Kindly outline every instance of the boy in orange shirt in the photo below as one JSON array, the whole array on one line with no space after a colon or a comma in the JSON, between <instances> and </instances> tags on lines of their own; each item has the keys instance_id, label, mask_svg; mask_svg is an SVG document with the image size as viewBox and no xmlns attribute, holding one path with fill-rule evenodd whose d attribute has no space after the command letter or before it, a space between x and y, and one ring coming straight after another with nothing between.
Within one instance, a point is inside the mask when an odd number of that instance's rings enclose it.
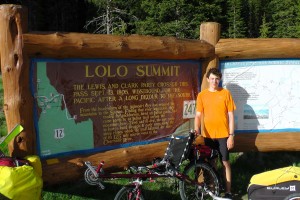
<instances>
[{"instance_id":1,"label":"boy in orange shirt","mask_svg":"<svg viewBox=\"0 0 300 200\"><path fill-rule=\"evenodd\" d=\"M203 90L198 94L197 101L197 105L194 126L196 133L198 136L201 123L201 119L203 116L203 125L202 123L203 131L201 135L204 137L204 143L214 149L218 150L221 157L223 167L224 171L224 175L226 180L226 189L225 198L231 198L231 166L229 160L229 150L234 147L234 111L236 108L235 104L229 91L223 88L219 87L219 85L222 75L217 68L212 68L207 72L206 77L209 84L208 89Z\"/></svg>"}]
</instances>

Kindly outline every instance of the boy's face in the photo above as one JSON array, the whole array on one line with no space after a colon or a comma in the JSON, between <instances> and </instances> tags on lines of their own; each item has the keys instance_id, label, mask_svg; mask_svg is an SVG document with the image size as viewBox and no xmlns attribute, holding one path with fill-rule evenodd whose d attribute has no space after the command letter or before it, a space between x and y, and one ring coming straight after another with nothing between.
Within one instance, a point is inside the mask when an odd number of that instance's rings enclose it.
<instances>
[{"instance_id":1,"label":"boy's face","mask_svg":"<svg viewBox=\"0 0 300 200\"><path fill-rule=\"evenodd\" d=\"M219 85L220 81L220 77L217 76L213 74L210 74L208 78L207 79L207 80L209 84L209 88L213 89L217 89Z\"/></svg>"}]
</instances>

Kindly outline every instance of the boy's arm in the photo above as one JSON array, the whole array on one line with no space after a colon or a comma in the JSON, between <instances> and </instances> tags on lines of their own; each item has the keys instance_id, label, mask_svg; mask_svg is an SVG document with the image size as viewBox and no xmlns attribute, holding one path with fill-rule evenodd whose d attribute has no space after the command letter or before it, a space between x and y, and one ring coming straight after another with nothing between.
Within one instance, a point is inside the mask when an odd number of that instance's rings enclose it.
<instances>
[{"instance_id":1,"label":"boy's arm","mask_svg":"<svg viewBox=\"0 0 300 200\"><path fill-rule=\"evenodd\" d=\"M229 134L234 134L234 113L232 112L228 112L229 124Z\"/></svg>"},{"instance_id":2,"label":"boy's arm","mask_svg":"<svg viewBox=\"0 0 300 200\"><path fill-rule=\"evenodd\" d=\"M227 146L228 150L232 149L234 146L234 113L232 112L228 112L229 124L229 137L227 141Z\"/></svg>"},{"instance_id":3,"label":"boy's arm","mask_svg":"<svg viewBox=\"0 0 300 200\"><path fill-rule=\"evenodd\" d=\"M197 111L195 116L194 125L194 129L196 133L196 137L197 136L201 134L200 132L201 118L201 112L199 112Z\"/></svg>"}]
</instances>

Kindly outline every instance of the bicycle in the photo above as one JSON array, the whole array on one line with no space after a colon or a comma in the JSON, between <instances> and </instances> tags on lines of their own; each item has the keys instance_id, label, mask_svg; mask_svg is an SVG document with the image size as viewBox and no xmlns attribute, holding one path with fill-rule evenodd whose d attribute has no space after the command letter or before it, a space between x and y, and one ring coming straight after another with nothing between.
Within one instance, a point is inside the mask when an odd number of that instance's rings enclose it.
<instances>
[{"instance_id":1,"label":"bicycle","mask_svg":"<svg viewBox=\"0 0 300 200\"><path fill-rule=\"evenodd\" d=\"M204 145L194 145L195 134L192 130L187 137L180 138L172 136L163 158L154 158L151 166L138 166L140 167L133 166L129 168L130 174L119 174L105 173L103 169L104 161L101 161L97 167L92 165L89 161L85 162L87 169L85 170L84 177L87 184L94 185L98 185L100 189L105 189L103 182L104 179L115 178L120 178L135 179L128 184L122 187L115 196L115 200L145 200L142 190L143 181L148 181L152 182L155 178L163 177L161 178L171 177L179 180L179 186L180 196L182 200L201 200L209 198L220 200L225 200L226 198L219 197L221 187L221 183L218 174L209 162L211 159L215 159L218 154L217 152ZM180 169L184 160L189 162L182 173Z\"/></svg>"}]
</instances>

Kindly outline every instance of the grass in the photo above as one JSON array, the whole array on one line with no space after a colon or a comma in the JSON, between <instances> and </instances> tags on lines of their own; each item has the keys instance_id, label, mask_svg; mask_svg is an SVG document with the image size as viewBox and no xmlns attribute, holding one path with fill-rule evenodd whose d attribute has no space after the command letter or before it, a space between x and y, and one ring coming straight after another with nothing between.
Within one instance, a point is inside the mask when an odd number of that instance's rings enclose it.
<instances>
[{"instance_id":1,"label":"grass","mask_svg":"<svg viewBox=\"0 0 300 200\"><path fill-rule=\"evenodd\" d=\"M253 175L278 168L294 165L300 167L300 156L298 152L272 152L268 153L250 152L248 153L233 153L230 155L230 159L232 166L232 175L233 181L232 185L235 200L247 200L247 188L251 178ZM98 199L108 200L113 199L118 191L128 180L106 181L106 190L101 190L94 186L90 186L85 183L84 180L79 180L75 183L70 183L53 186L45 187L42 193L42 198L45 200L60 199L70 199L74 200L85 199L91 200ZM159 179L154 183L146 183L142 186L145 193L146 199L169 200L180 200L180 197L176 182L171 179Z\"/></svg>"},{"instance_id":2,"label":"grass","mask_svg":"<svg viewBox=\"0 0 300 200\"><path fill-rule=\"evenodd\" d=\"M0 141L2 141L1 138L7 135L7 128L5 116L3 110L4 99L3 94L2 76L0 73L0 106L1 104L0 111ZM7 148L5 149L1 149L5 155L8 155L9 153Z\"/></svg>"},{"instance_id":3,"label":"grass","mask_svg":"<svg viewBox=\"0 0 300 200\"><path fill-rule=\"evenodd\" d=\"M2 108L4 103L3 92L2 77L0 74L0 106L1 104L0 113L0 139L3 135L4 137L7 133L7 129L5 117L3 110L3 108Z\"/></svg>"},{"instance_id":4,"label":"grass","mask_svg":"<svg viewBox=\"0 0 300 200\"><path fill-rule=\"evenodd\" d=\"M96 186L90 186L86 184L82 179L75 184L66 184L48 187L43 189L42 198L44 200L60 199L85 200L103 199L108 200L113 199L116 194L127 181L105 181L106 190L101 190ZM147 198L148 199L157 199L180 200L179 192L177 190L174 186L174 179L164 179L164 180L160 178L154 183L145 182L143 185L143 191Z\"/></svg>"}]
</instances>

